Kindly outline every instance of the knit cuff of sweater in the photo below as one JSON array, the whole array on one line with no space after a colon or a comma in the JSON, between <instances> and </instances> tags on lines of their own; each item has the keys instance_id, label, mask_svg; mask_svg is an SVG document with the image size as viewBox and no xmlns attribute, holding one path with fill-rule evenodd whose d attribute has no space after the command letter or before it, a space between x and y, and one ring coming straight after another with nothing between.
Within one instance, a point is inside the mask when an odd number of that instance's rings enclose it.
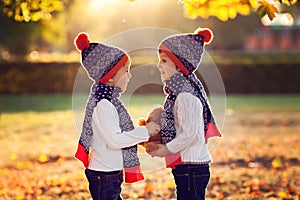
<instances>
[{"instance_id":1,"label":"knit cuff of sweater","mask_svg":"<svg viewBox=\"0 0 300 200\"><path fill-rule=\"evenodd\" d=\"M170 153L171 154L177 153L177 151L173 149L172 150L172 145L169 144L171 143L168 143L165 145L167 149Z\"/></svg>"}]
</instances>

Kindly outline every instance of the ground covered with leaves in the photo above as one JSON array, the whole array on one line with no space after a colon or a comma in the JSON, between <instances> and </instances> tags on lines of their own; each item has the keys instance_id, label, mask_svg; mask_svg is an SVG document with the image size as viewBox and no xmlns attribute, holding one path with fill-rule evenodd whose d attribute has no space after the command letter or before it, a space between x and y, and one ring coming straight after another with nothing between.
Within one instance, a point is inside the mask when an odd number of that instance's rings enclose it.
<instances>
[{"instance_id":1,"label":"ground covered with leaves","mask_svg":"<svg viewBox=\"0 0 300 200\"><path fill-rule=\"evenodd\" d=\"M299 148L300 138L300 113L282 112L239 113L228 110L223 132L223 137L211 145L211 154L214 160L211 166L211 177L207 192L207 199L263 199L298 200L300 196L300 152ZM5 113L1 115L0 134L0 199L34 200L63 199L91 199L88 190L88 184L83 173L83 167L80 162L74 159L73 155L77 144L78 134L74 125L72 111L55 111L51 112L37 112ZM142 159L146 180L133 184L123 184L122 195L124 199L176 199L175 186L170 170L164 168L162 162L146 157ZM144 150L140 149L142 157Z\"/></svg>"}]
</instances>

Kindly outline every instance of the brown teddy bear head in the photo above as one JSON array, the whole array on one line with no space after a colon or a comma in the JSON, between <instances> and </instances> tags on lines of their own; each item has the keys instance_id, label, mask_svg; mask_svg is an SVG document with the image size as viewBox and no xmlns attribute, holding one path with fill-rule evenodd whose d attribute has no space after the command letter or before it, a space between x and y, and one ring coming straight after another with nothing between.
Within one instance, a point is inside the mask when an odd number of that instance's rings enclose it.
<instances>
[{"instance_id":1,"label":"brown teddy bear head","mask_svg":"<svg viewBox=\"0 0 300 200\"><path fill-rule=\"evenodd\" d=\"M162 107L156 107L148 114L147 119L139 119L138 124L139 126L143 126L150 122L153 122L159 124L161 123L161 121ZM159 131L156 135L150 137L148 141L149 142L144 142L139 145L141 145L145 147L147 152L152 151L152 146L156 144L153 143L161 143L161 135Z\"/></svg>"},{"instance_id":2,"label":"brown teddy bear head","mask_svg":"<svg viewBox=\"0 0 300 200\"><path fill-rule=\"evenodd\" d=\"M161 123L161 119L162 107L156 107L148 114L147 119L139 119L138 124L140 126L146 125L147 123L152 122L159 124Z\"/></svg>"}]
</instances>

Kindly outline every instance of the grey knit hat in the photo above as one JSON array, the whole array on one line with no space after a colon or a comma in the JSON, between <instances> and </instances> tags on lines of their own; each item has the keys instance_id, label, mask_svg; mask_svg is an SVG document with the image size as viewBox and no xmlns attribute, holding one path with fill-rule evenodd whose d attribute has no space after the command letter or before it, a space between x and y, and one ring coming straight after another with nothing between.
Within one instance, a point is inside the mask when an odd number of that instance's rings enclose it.
<instances>
[{"instance_id":1,"label":"grey knit hat","mask_svg":"<svg viewBox=\"0 0 300 200\"><path fill-rule=\"evenodd\" d=\"M182 72L184 74L189 74L195 71L200 63L201 59L204 49L204 44L208 44L212 41L213 35L212 31L207 28L198 28L194 33L182 34L173 35L168 37L161 42L159 46L159 51L164 52L175 64Z\"/></svg>"},{"instance_id":2,"label":"grey knit hat","mask_svg":"<svg viewBox=\"0 0 300 200\"><path fill-rule=\"evenodd\" d=\"M98 43L90 43L87 33L81 33L75 38L74 42L76 47L81 53L81 62L88 74L91 79L97 82L105 83L126 63L129 58L125 51L119 48Z\"/></svg>"}]
</instances>

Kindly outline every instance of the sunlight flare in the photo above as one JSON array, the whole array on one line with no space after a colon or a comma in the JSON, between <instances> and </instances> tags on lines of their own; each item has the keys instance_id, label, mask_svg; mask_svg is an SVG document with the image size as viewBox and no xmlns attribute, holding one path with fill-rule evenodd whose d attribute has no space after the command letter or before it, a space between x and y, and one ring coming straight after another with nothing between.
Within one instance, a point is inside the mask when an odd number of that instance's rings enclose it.
<instances>
[{"instance_id":1,"label":"sunlight flare","mask_svg":"<svg viewBox=\"0 0 300 200\"><path fill-rule=\"evenodd\" d=\"M121 2L121 0L90 0L90 4L89 5L91 9L96 9L106 6L116 4Z\"/></svg>"}]
</instances>

